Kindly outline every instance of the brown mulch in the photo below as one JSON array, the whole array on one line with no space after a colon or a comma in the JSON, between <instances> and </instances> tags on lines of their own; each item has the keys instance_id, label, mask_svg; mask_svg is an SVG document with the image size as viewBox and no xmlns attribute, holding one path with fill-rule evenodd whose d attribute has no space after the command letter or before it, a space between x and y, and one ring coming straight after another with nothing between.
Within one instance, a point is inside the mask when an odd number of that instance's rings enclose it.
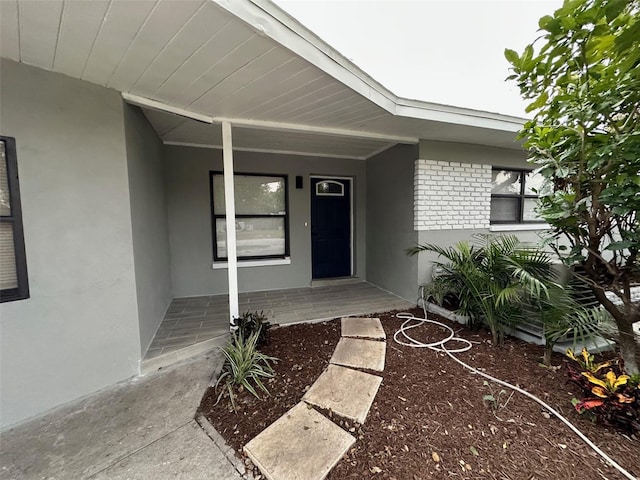
<instances>
[{"instance_id":1,"label":"brown mulch","mask_svg":"<svg viewBox=\"0 0 640 480\"><path fill-rule=\"evenodd\" d=\"M332 419L356 436L357 441L348 453L329 474L328 479L369 478L405 480L440 478L489 479L625 479L622 475L603 461L569 429L532 400L494 384L484 386L482 378L472 374L442 353L397 345L392 336L402 323L392 312L375 315L380 318L387 334L386 364L382 383L366 421L362 426L333 417ZM226 396L214 407L218 395L210 388L205 395L199 409L240 456L245 444L299 402L305 391L325 369L340 337L340 320L273 328L269 331L269 344L261 350L280 359L275 366L276 377L267 383L271 394L258 400L245 392L239 396L239 410L234 413ZM463 337L473 342L473 350L458 355L460 359L488 373L515 384L538 396L563 414L603 450L634 475L640 475L640 438L626 436L604 426L593 423L575 412L569 400L579 392L567 380L564 367L556 370L538 366L543 348L508 337L503 347L492 346L488 332L476 332L458 324L429 315L450 325ZM436 327L421 327L412 331L424 339L439 336ZM490 405L482 397L491 394L497 398L497 405ZM553 363L560 366L566 360L557 354ZM417 309L412 312L420 318L422 311Z\"/></svg>"}]
</instances>

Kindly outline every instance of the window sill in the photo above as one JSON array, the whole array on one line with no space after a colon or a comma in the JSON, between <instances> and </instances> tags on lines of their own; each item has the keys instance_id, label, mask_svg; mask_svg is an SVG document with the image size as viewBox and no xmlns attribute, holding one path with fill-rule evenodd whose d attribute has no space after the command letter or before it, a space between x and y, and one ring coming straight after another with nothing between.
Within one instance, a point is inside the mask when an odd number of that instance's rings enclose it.
<instances>
[{"instance_id":1,"label":"window sill","mask_svg":"<svg viewBox=\"0 0 640 480\"><path fill-rule=\"evenodd\" d=\"M513 224L496 224L490 225L489 230L491 232L518 231L526 231L545 230L550 228L550 225L546 223L515 223Z\"/></svg>"},{"instance_id":2,"label":"window sill","mask_svg":"<svg viewBox=\"0 0 640 480\"><path fill-rule=\"evenodd\" d=\"M249 260L239 260L237 264L238 268L253 267L269 266L284 265L289 265L291 262L290 256L285 258L273 259ZM212 269L228 269L228 262L214 262L212 265Z\"/></svg>"}]
</instances>

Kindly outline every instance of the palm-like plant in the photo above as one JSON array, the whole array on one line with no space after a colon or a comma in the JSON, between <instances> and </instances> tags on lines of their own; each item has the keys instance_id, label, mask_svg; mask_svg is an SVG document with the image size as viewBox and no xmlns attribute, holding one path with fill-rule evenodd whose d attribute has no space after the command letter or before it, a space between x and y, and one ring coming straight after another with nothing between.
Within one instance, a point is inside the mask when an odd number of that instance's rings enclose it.
<instances>
[{"instance_id":1,"label":"palm-like plant","mask_svg":"<svg viewBox=\"0 0 640 480\"><path fill-rule=\"evenodd\" d=\"M544 329L545 347L544 364L550 367L553 348L558 341L564 338L573 338L574 349L578 341L587 346L595 335L604 336L613 333L610 316L604 309L594 306L584 305L577 300L575 292L570 286L566 287L551 283L547 290L547 295L533 299L529 304L525 305L525 313L534 317L539 317Z\"/></svg>"},{"instance_id":2,"label":"palm-like plant","mask_svg":"<svg viewBox=\"0 0 640 480\"><path fill-rule=\"evenodd\" d=\"M414 255L425 250L436 253L446 260L433 262L444 272L434 279L440 292L447 290L457 295L459 302L458 313L470 316L473 322L484 321L491 331L494 344L502 343L505 326L512 326L522 319L522 304L532 298L540 298L547 295L549 286L555 283L556 277L549 255L539 249L523 244L514 236L493 236L482 234L474 236L474 242L462 241L452 247L443 247L431 244L423 244L407 250L408 255Z\"/></svg>"}]
</instances>

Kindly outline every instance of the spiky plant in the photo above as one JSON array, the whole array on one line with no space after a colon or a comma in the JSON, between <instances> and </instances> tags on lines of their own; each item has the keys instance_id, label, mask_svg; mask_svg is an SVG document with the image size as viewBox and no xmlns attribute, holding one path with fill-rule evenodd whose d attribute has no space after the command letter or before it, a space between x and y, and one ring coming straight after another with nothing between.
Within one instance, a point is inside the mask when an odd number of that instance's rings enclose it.
<instances>
[{"instance_id":1,"label":"spiky plant","mask_svg":"<svg viewBox=\"0 0 640 480\"><path fill-rule=\"evenodd\" d=\"M222 372L215 385L216 389L223 385L223 390L219 395L216 403L219 402L225 392L225 388L229 395L232 407L236 412L235 389L244 388L256 397L260 399L256 387L268 396L269 392L262 380L274 377L274 372L271 362L278 359L259 352L256 347L260 331L256 331L246 339L234 332L232 340L228 345L221 349L225 359Z\"/></svg>"}]
</instances>

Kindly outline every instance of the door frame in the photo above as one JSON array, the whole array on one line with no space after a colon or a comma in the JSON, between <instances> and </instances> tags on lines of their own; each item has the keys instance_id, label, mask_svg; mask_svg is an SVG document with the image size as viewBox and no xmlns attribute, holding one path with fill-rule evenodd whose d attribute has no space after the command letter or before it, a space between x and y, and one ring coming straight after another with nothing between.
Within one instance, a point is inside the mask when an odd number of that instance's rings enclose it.
<instances>
[{"instance_id":1,"label":"door frame","mask_svg":"<svg viewBox=\"0 0 640 480\"><path fill-rule=\"evenodd\" d=\"M354 276L354 252L355 248L354 241L354 187L354 177L339 176L333 175L329 175L309 174L310 195L315 195L315 193L311 187L311 179L314 178L319 179L349 181L349 205L350 237L350 276ZM309 206L310 232L313 227L311 224L311 197L309 197L310 202ZM310 258L310 261L313 262L313 253ZM311 265L312 269L313 272L313 264ZM312 274L312 281L313 279L313 273Z\"/></svg>"}]
</instances>

